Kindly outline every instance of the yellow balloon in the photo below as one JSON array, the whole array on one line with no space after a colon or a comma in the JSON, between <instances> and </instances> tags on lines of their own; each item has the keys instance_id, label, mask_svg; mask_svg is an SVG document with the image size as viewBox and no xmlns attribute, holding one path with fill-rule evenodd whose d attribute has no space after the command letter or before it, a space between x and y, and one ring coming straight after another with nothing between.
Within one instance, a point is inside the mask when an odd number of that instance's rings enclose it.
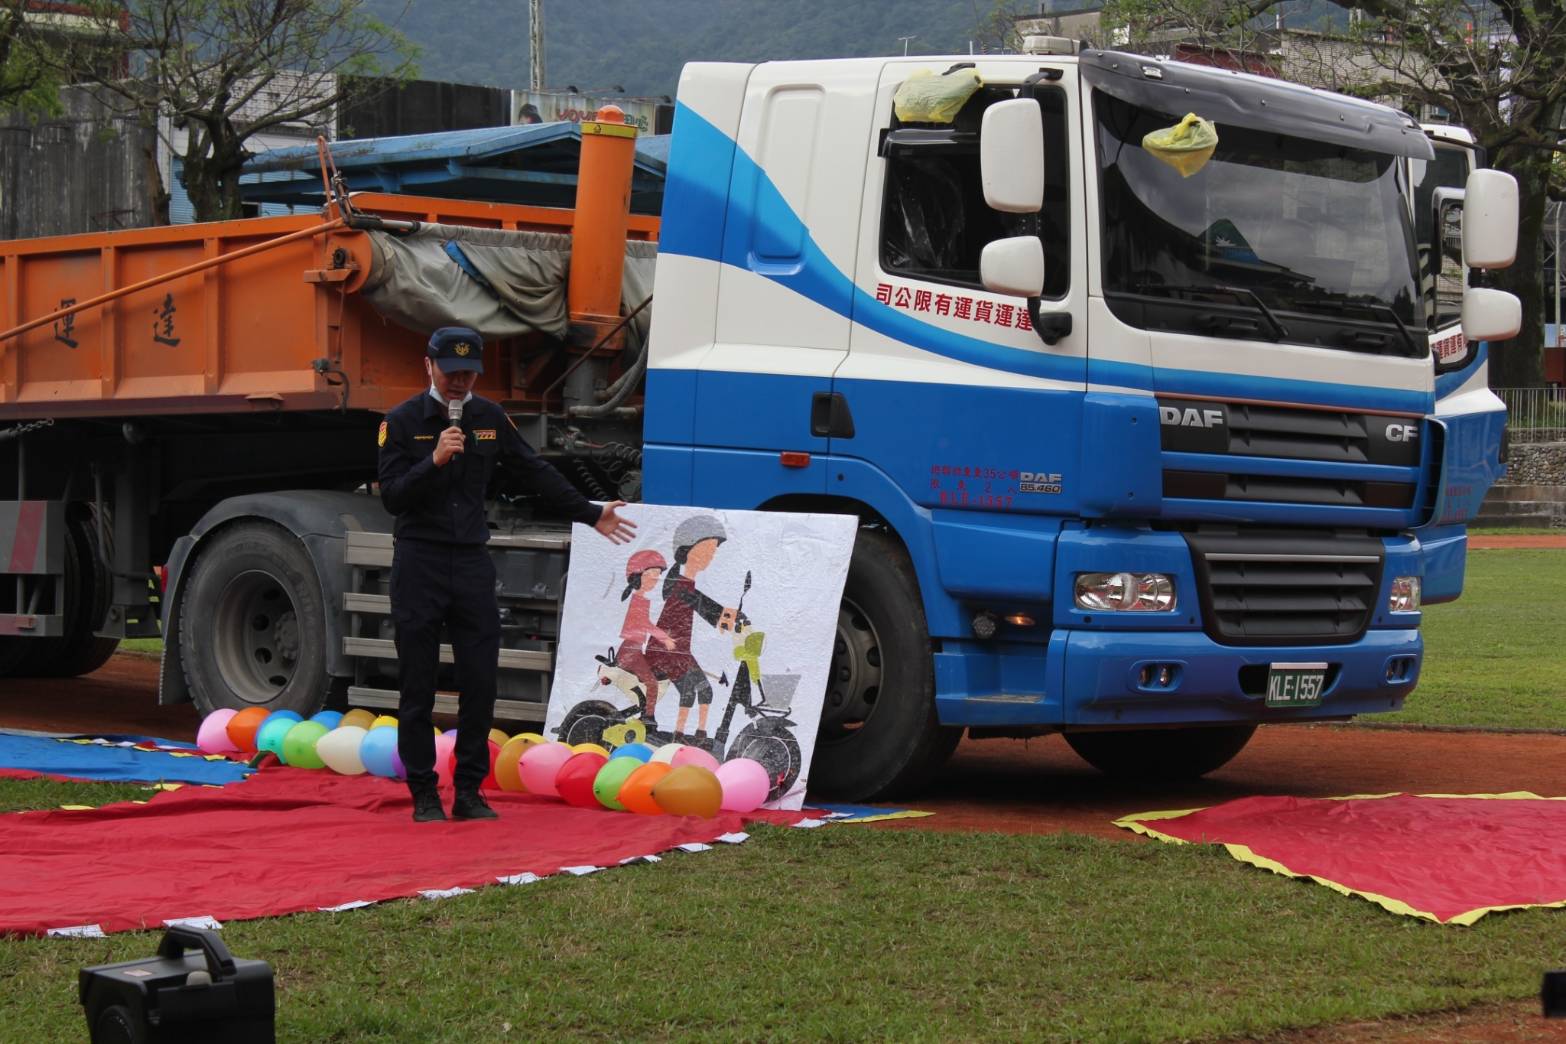
<instances>
[{"instance_id":1,"label":"yellow balloon","mask_svg":"<svg viewBox=\"0 0 1566 1044\"><path fill-rule=\"evenodd\" d=\"M497 728L492 728L489 732L489 740L503 747L508 741L510 737L503 731Z\"/></svg>"},{"instance_id":2,"label":"yellow balloon","mask_svg":"<svg viewBox=\"0 0 1566 1044\"><path fill-rule=\"evenodd\" d=\"M344 715L338 727L359 727L367 730L372 727L376 717L372 711L360 708L351 710Z\"/></svg>"},{"instance_id":3,"label":"yellow balloon","mask_svg":"<svg viewBox=\"0 0 1566 1044\"><path fill-rule=\"evenodd\" d=\"M572 746L572 750L578 753L597 753L607 758L609 757L609 751L601 745L593 743L581 743Z\"/></svg>"},{"instance_id":4,"label":"yellow balloon","mask_svg":"<svg viewBox=\"0 0 1566 1044\"><path fill-rule=\"evenodd\" d=\"M501 790L513 792L526 792L526 788L520 777L520 757L531 747L546 742L540 735L529 733L523 733L509 739L501 748L494 765L496 781Z\"/></svg>"},{"instance_id":5,"label":"yellow balloon","mask_svg":"<svg viewBox=\"0 0 1566 1044\"><path fill-rule=\"evenodd\" d=\"M374 718L370 728L377 728L385 726L395 726L399 723L394 716L386 715L381 715Z\"/></svg>"}]
</instances>

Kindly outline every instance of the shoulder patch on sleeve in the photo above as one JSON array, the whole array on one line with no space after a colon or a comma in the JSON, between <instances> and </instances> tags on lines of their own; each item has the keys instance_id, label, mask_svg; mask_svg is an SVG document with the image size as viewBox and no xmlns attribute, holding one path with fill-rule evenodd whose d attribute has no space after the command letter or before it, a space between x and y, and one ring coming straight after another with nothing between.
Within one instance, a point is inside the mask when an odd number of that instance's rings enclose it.
<instances>
[{"instance_id":1,"label":"shoulder patch on sleeve","mask_svg":"<svg viewBox=\"0 0 1566 1044\"><path fill-rule=\"evenodd\" d=\"M377 437L377 446L382 447L386 444L388 429L388 422L384 420L379 425Z\"/></svg>"}]
</instances>

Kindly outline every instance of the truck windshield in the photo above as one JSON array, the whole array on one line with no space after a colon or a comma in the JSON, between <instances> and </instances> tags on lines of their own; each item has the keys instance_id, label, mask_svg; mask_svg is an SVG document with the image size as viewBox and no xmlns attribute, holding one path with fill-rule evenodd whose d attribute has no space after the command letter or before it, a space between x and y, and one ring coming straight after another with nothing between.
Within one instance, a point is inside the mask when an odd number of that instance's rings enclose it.
<instances>
[{"instance_id":1,"label":"truck windshield","mask_svg":"<svg viewBox=\"0 0 1566 1044\"><path fill-rule=\"evenodd\" d=\"M1219 143L1210 161L1188 178L1141 147L1145 134L1177 123L1182 113L1149 110L1099 91L1095 95L1104 248L1103 275L1106 300L1119 319L1143 328L1320 345L1356 351L1403 355L1426 355L1425 338L1409 336L1409 328L1424 328L1424 315L1417 315L1416 256L1402 166L1394 157L1272 132L1218 123Z\"/></svg>"}]
</instances>

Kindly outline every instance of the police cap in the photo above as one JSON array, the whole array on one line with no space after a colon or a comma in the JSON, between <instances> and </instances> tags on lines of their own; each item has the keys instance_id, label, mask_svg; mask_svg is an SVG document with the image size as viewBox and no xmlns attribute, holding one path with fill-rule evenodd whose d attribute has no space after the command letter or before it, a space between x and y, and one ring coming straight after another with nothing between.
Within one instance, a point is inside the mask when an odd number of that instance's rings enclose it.
<instances>
[{"instance_id":1,"label":"police cap","mask_svg":"<svg viewBox=\"0 0 1566 1044\"><path fill-rule=\"evenodd\" d=\"M438 328L431 336L426 353L443 372L466 371L483 372L482 355L483 340L480 334L471 328L458 326Z\"/></svg>"}]
</instances>

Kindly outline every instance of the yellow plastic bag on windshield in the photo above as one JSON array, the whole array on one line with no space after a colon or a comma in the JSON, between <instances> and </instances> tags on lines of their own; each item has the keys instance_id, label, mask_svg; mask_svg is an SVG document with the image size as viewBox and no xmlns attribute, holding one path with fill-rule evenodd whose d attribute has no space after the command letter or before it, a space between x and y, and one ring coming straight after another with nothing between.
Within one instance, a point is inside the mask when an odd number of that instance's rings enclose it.
<instances>
[{"instance_id":1,"label":"yellow plastic bag on windshield","mask_svg":"<svg viewBox=\"0 0 1566 1044\"><path fill-rule=\"evenodd\" d=\"M1218 134L1213 123L1193 113L1188 113L1177 125L1150 132L1143 138L1142 145L1151 155L1175 168L1184 177L1189 177L1201 170L1212 156L1218 143Z\"/></svg>"},{"instance_id":2,"label":"yellow plastic bag on windshield","mask_svg":"<svg viewBox=\"0 0 1566 1044\"><path fill-rule=\"evenodd\" d=\"M905 123L926 123L949 124L972 95L982 87L982 80L974 68L961 68L938 76L929 70L917 70L899 85L894 96L894 111L898 120Z\"/></svg>"}]
</instances>

